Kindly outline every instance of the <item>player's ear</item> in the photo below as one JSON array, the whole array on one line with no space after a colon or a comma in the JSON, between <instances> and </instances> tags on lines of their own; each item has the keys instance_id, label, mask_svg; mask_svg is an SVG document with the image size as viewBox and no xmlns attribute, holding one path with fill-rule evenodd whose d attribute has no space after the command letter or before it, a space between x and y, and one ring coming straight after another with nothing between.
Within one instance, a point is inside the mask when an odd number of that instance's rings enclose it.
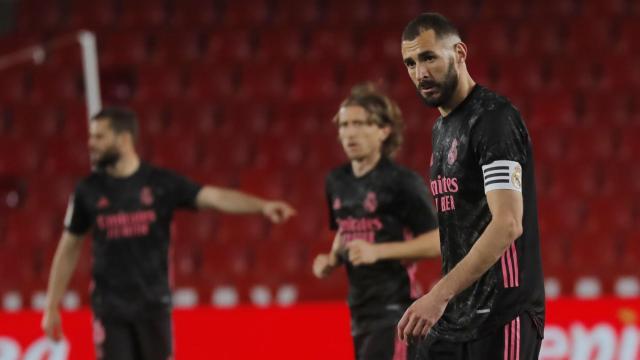
<instances>
[{"instance_id":1,"label":"player's ear","mask_svg":"<svg viewBox=\"0 0 640 360\"><path fill-rule=\"evenodd\" d=\"M391 127L387 126L385 126L380 128L382 132L381 141L384 142L389 136L391 132Z\"/></svg>"},{"instance_id":2,"label":"player's ear","mask_svg":"<svg viewBox=\"0 0 640 360\"><path fill-rule=\"evenodd\" d=\"M467 50L467 45L462 42L457 42L454 46L455 57L456 59L457 64L461 64L466 62L468 48Z\"/></svg>"}]
</instances>

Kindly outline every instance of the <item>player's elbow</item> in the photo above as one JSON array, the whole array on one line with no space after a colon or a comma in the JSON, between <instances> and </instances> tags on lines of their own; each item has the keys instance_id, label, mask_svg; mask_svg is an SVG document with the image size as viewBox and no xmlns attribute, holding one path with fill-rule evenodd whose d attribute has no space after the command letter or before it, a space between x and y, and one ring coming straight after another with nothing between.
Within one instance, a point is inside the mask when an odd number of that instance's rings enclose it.
<instances>
[{"instance_id":1,"label":"player's elbow","mask_svg":"<svg viewBox=\"0 0 640 360\"><path fill-rule=\"evenodd\" d=\"M502 231L507 246L520 237L523 233L522 222L514 216L505 215L493 220L499 224L499 227Z\"/></svg>"},{"instance_id":2,"label":"player's elbow","mask_svg":"<svg viewBox=\"0 0 640 360\"><path fill-rule=\"evenodd\" d=\"M521 221L513 217L509 217L504 220L504 226L506 237L510 243L516 240L522 235L523 231L522 225Z\"/></svg>"}]
</instances>

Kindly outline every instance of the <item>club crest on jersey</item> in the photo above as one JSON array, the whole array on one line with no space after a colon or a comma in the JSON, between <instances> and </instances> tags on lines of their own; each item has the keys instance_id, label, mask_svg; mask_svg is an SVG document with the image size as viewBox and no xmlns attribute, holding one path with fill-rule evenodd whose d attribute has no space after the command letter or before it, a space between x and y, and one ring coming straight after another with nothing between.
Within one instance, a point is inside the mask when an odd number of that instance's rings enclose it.
<instances>
[{"instance_id":1,"label":"club crest on jersey","mask_svg":"<svg viewBox=\"0 0 640 360\"><path fill-rule=\"evenodd\" d=\"M154 200L153 195L151 190L148 186L144 186L146 187L143 187L140 193L140 202L144 205L148 206L152 204Z\"/></svg>"},{"instance_id":2,"label":"club crest on jersey","mask_svg":"<svg viewBox=\"0 0 640 360\"><path fill-rule=\"evenodd\" d=\"M458 150L458 140L454 139L449 150L447 160L448 164L451 165L457 160Z\"/></svg>"},{"instance_id":3,"label":"club crest on jersey","mask_svg":"<svg viewBox=\"0 0 640 360\"><path fill-rule=\"evenodd\" d=\"M342 207L340 198L335 198L332 206L333 210L338 210Z\"/></svg>"},{"instance_id":4,"label":"club crest on jersey","mask_svg":"<svg viewBox=\"0 0 640 360\"><path fill-rule=\"evenodd\" d=\"M522 169L520 165L519 164L515 166L512 176L511 175L511 180L513 184L516 189L520 190L522 185Z\"/></svg>"},{"instance_id":5,"label":"club crest on jersey","mask_svg":"<svg viewBox=\"0 0 640 360\"><path fill-rule=\"evenodd\" d=\"M377 201L377 197L375 193L373 192L368 192L364 201L363 205L365 209L366 210L371 213L375 212L377 208L378 204Z\"/></svg>"},{"instance_id":6,"label":"club crest on jersey","mask_svg":"<svg viewBox=\"0 0 640 360\"><path fill-rule=\"evenodd\" d=\"M103 209L109 207L110 204L108 199L104 196L101 196L98 201L96 205L97 208L99 209Z\"/></svg>"}]
</instances>

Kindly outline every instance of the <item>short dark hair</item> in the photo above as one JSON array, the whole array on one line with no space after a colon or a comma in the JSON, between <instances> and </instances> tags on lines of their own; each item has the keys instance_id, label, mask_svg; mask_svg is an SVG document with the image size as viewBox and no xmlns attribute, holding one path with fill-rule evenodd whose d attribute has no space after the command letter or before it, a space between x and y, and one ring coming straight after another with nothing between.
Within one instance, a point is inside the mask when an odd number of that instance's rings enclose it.
<instances>
[{"instance_id":1,"label":"short dark hair","mask_svg":"<svg viewBox=\"0 0 640 360\"><path fill-rule=\"evenodd\" d=\"M139 129L137 119L135 113L128 109L116 107L106 107L92 117L92 121L106 119L108 119L111 128L118 134L125 132L130 133L135 143L138 139Z\"/></svg>"},{"instance_id":2,"label":"short dark hair","mask_svg":"<svg viewBox=\"0 0 640 360\"><path fill-rule=\"evenodd\" d=\"M389 135L383 143L381 150L382 154L388 157L392 157L401 145L403 140L404 121L399 106L382 92L374 85L370 83L363 83L353 87L349 96L341 103L340 108L351 106L359 106L365 109L369 116L368 120L374 123L381 128L388 126L391 130ZM337 113L333 120L337 125L339 118Z\"/></svg>"},{"instance_id":3,"label":"short dark hair","mask_svg":"<svg viewBox=\"0 0 640 360\"><path fill-rule=\"evenodd\" d=\"M416 39L422 31L434 30L437 39L441 39L446 36L453 35L460 37L460 34L457 28L444 16L438 13L429 12L427 13L423 13L418 16L409 22L403 31L402 38L403 41L410 41Z\"/></svg>"}]
</instances>

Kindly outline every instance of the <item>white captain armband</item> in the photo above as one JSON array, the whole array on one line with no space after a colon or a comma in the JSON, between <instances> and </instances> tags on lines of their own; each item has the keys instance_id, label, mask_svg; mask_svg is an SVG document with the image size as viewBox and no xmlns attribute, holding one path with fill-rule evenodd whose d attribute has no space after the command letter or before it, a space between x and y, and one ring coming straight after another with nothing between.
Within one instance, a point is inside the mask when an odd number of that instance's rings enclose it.
<instances>
[{"instance_id":1,"label":"white captain armband","mask_svg":"<svg viewBox=\"0 0 640 360\"><path fill-rule=\"evenodd\" d=\"M482 166L484 181L485 194L493 190L504 189L522 192L522 167L518 162L506 160L498 160L486 165Z\"/></svg>"}]
</instances>

